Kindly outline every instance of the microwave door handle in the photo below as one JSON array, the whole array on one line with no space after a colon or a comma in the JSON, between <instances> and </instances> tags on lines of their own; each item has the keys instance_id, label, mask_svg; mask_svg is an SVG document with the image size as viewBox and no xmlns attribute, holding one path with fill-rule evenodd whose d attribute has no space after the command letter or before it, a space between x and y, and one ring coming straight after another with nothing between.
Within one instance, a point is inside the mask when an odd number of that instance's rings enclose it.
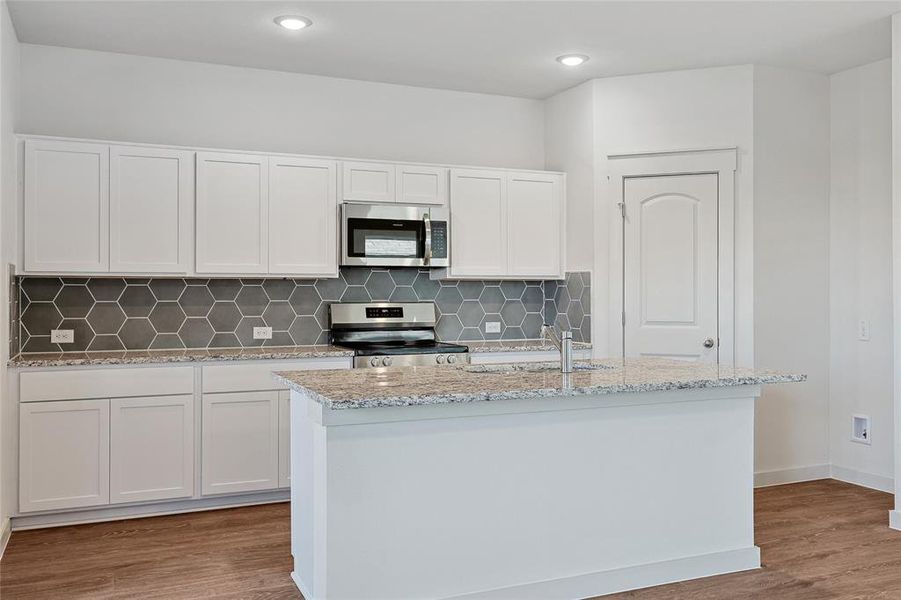
<instances>
[{"instance_id":1,"label":"microwave door handle","mask_svg":"<svg viewBox=\"0 0 901 600\"><path fill-rule=\"evenodd\" d=\"M428 266L432 257L432 233L431 222L429 213L426 213L423 217L425 234L423 262L424 266Z\"/></svg>"}]
</instances>

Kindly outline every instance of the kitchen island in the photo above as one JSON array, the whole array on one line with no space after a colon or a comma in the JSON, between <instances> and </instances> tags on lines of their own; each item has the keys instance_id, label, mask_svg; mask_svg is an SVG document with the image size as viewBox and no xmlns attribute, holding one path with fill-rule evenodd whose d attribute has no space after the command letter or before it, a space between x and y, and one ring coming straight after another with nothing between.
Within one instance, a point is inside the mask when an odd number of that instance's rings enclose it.
<instances>
[{"instance_id":1,"label":"kitchen island","mask_svg":"<svg viewBox=\"0 0 901 600\"><path fill-rule=\"evenodd\" d=\"M804 376L736 369L657 359L580 362L575 373L562 375L553 364L488 365L277 373L291 389L291 478L293 579L307 600L378 598L580 598L758 567L761 559L753 540L753 455L754 403L763 384L803 381Z\"/></svg>"}]
</instances>

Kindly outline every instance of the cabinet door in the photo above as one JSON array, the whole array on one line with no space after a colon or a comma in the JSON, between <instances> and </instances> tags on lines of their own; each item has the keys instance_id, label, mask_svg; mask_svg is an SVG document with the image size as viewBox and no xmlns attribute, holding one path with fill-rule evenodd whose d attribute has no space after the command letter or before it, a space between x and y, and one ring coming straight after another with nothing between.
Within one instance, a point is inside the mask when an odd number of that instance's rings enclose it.
<instances>
[{"instance_id":1,"label":"cabinet door","mask_svg":"<svg viewBox=\"0 0 901 600\"><path fill-rule=\"evenodd\" d=\"M31 272L103 272L109 270L109 151L106 145L86 143L43 140L28 140L25 145L24 226L24 248L25 270Z\"/></svg>"},{"instance_id":2,"label":"cabinet door","mask_svg":"<svg viewBox=\"0 0 901 600\"><path fill-rule=\"evenodd\" d=\"M278 391L210 394L203 394L202 417L202 491L204 495L274 489L278 487Z\"/></svg>"},{"instance_id":3,"label":"cabinet door","mask_svg":"<svg viewBox=\"0 0 901 600\"><path fill-rule=\"evenodd\" d=\"M333 161L293 158L269 157L269 272L274 274L316 276L325 275L337 276L337 220L338 204L336 188L337 163Z\"/></svg>"},{"instance_id":4,"label":"cabinet door","mask_svg":"<svg viewBox=\"0 0 901 600\"><path fill-rule=\"evenodd\" d=\"M178 395L155 397L117 398L110 401L111 442L110 449L110 499L112 504L121 503L192 497L194 489L194 440L193 395Z\"/></svg>"},{"instance_id":5,"label":"cabinet door","mask_svg":"<svg viewBox=\"0 0 901 600\"><path fill-rule=\"evenodd\" d=\"M193 203L193 152L162 149L112 146L110 150L110 270L114 272L184 273L189 270L189 248L191 240L191 223Z\"/></svg>"},{"instance_id":6,"label":"cabinet door","mask_svg":"<svg viewBox=\"0 0 901 600\"><path fill-rule=\"evenodd\" d=\"M19 460L19 502L21 512L67 509L109 504L109 439L110 429L109 400L95 400L20 403Z\"/></svg>"},{"instance_id":7,"label":"cabinet door","mask_svg":"<svg viewBox=\"0 0 901 600\"><path fill-rule=\"evenodd\" d=\"M263 273L267 272L268 236L268 184L267 161L266 156L211 153L196 153L196 270L201 273Z\"/></svg>"},{"instance_id":8,"label":"cabinet door","mask_svg":"<svg viewBox=\"0 0 901 600\"><path fill-rule=\"evenodd\" d=\"M563 209L562 176L554 174L524 173L511 173L508 177L507 193L508 235L508 276L527 277L561 277L563 269Z\"/></svg>"},{"instance_id":9,"label":"cabinet door","mask_svg":"<svg viewBox=\"0 0 901 600\"><path fill-rule=\"evenodd\" d=\"M447 204L448 187L447 176L448 170L444 168L410 166L398 165L396 169L396 194L398 202L408 204L422 204L443 205Z\"/></svg>"},{"instance_id":10,"label":"cabinet door","mask_svg":"<svg viewBox=\"0 0 901 600\"><path fill-rule=\"evenodd\" d=\"M290 488L290 391L279 391L279 488Z\"/></svg>"},{"instance_id":11,"label":"cabinet door","mask_svg":"<svg viewBox=\"0 0 901 600\"><path fill-rule=\"evenodd\" d=\"M342 162L342 197L344 201L391 203L395 202L395 166L388 164L357 162Z\"/></svg>"},{"instance_id":12,"label":"cabinet door","mask_svg":"<svg viewBox=\"0 0 901 600\"><path fill-rule=\"evenodd\" d=\"M451 275L461 277L484 276L502 276L506 274L507 264L507 216L506 209L507 181L505 172L455 169L451 171L450 213L451 217Z\"/></svg>"}]
</instances>

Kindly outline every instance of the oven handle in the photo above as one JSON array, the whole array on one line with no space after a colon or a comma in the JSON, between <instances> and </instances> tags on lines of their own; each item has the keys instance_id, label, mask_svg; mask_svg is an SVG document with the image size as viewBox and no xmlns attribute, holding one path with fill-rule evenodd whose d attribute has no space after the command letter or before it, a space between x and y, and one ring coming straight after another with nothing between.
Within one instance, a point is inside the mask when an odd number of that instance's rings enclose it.
<instances>
[{"instance_id":1,"label":"oven handle","mask_svg":"<svg viewBox=\"0 0 901 600\"><path fill-rule=\"evenodd\" d=\"M428 266L432 257L432 230L430 216L428 211L423 217L425 233L423 262L424 266Z\"/></svg>"}]
</instances>

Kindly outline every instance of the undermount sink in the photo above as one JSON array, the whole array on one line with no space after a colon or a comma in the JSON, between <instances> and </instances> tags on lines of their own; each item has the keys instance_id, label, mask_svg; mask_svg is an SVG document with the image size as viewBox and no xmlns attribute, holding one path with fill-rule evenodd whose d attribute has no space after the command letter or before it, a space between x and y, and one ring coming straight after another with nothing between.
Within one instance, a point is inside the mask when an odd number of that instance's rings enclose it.
<instances>
[{"instance_id":1,"label":"undermount sink","mask_svg":"<svg viewBox=\"0 0 901 600\"><path fill-rule=\"evenodd\" d=\"M465 371L472 373L492 373L496 374L526 372L560 372L560 364L556 362L541 362L539 363L513 363L470 365L462 367ZM589 363L577 363L573 365L573 372L577 372L601 370L606 370L612 368L608 366Z\"/></svg>"}]
</instances>

